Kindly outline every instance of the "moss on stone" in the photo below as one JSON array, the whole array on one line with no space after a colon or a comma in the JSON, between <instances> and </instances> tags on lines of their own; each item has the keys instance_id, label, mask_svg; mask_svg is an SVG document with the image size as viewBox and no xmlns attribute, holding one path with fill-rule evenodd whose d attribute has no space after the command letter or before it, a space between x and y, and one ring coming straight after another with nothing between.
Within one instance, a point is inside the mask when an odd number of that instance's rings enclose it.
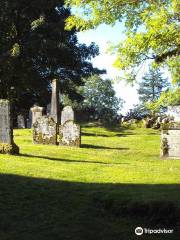
<instances>
[{"instance_id":1,"label":"moss on stone","mask_svg":"<svg viewBox=\"0 0 180 240\"><path fill-rule=\"evenodd\" d=\"M15 154L13 155L19 154L19 147L14 143L10 144L6 143L0 143L0 153L3 154Z\"/></svg>"},{"instance_id":2,"label":"moss on stone","mask_svg":"<svg viewBox=\"0 0 180 240\"><path fill-rule=\"evenodd\" d=\"M164 156L168 156L169 147L168 146L168 142L167 138L163 138L162 140L161 147L162 154L161 154L164 158Z\"/></svg>"}]
</instances>

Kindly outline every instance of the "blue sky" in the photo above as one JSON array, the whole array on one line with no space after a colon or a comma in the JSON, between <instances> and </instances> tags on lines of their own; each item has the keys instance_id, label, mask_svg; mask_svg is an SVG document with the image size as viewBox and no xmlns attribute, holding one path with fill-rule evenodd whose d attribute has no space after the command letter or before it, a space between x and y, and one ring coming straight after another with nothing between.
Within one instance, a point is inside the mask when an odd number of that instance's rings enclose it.
<instances>
[{"instance_id":1,"label":"blue sky","mask_svg":"<svg viewBox=\"0 0 180 240\"><path fill-rule=\"evenodd\" d=\"M100 51L100 55L93 59L92 62L94 66L99 68L102 69L106 69L107 73L106 77L113 79L114 79L119 76L122 76L122 72L113 67L113 63L115 59L115 56L113 56L107 53L108 43L111 42L115 44L124 39L125 37L123 33L124 29L124 28L123 24L118 23L113 26L108 26L104 24L103 24L94 30L83 31L83 32L78 33L78 36L79 42L89 44L94 41L99 47ZM122 112L124 113L128 111L132 106L138 102L138 97L136 89L137 87L133 87L128 85L124 82L117 82L117 80L114 84L114 87L116 91L117 96L122 98L125 102L124 107Z\"/></svg>"}]
</instances>

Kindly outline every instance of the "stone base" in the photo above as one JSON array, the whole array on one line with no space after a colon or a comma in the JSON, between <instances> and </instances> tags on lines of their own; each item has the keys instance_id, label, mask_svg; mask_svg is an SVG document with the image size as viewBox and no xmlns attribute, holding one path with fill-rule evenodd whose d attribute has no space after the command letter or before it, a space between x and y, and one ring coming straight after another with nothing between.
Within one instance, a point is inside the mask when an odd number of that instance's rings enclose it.
<instances>
[{"instance_id":1,"label":"stone base","mask_svg":"<svg viewBox=\"0 0 180 240\"><path fill-rule=\"evenodd\" d=\"M15 143L11 144L5 143L0 143L0 154L7 154L18 155L19 153L19 148Z\"/></svg>"}]
</instances>

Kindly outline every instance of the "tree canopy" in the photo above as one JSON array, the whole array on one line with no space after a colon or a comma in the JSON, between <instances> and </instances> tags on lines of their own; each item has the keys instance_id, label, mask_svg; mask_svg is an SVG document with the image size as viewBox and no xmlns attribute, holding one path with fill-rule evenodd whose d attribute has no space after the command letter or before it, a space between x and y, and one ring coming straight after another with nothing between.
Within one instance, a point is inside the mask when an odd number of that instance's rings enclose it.
<instances>
[{"instance_id":1,"label":"tree canopy","mask_svg":"<svg viewBox=\"0 0 180 240\"><path fill-rule=\"evenodd\" d=\"M167 90L170 84L169 83L167 79L163 77L161 72L158 70L150 69L149 72L144 75L142 79L139 83L138 93L139 95L139 99L142 104L153 102L157 101L159 99L162 92Z\"/></svg>"},{"instance_id":2,"label":"tree canopy","mask_svg":"<svg viewBox=\"0 0 180 240\"><path fill-rule=\"evenodd\" d=\"M79 44L76 35L76 30L66 31L64 29L66 19L71 14L69 9L64 6L64 1L60 0L43 0L37 1L33 0L29 1L21 0L12 1L6 0L0 1L0 89L0 98L12 98L16 103L16 107L23 108L27 108L38 102L40 104L44 105L50 100L49 96L50 90L50 83L53 78L59 79L60 83L61 91L69 94L71 98L80 98L80 95L77 94L75 86L83 84L80 78L99 72L98 69L94 69L89 60L98 54L98 48L93 42L89 47L83 44Z\"/></svg>"},{"instance_id":3,"label":"tree canopy","mask_svg":"<svg viewBox=\"0 0 180 240\"><path fill-rule=\"evenodd\" d=\"M84 99L80 107L81 109L85 109L95 117L103 121L109 122L114 121L122 107L123 103L122 99L116 97L116 94L111 81L110 79L103 79L99 76L98 75L94 75L85 80L84 78L84 86L80 87L79 86L79 90Z\"/></svg>"},{"instance_id":4,"label":"tree canopy","mask_svg":"<svg viewBox=\"0 0 180 240\"><path fill-rule=\"evenodd\" d=\"M66 28L69 29L76 27L82 30L96 27L100 24L104 23L113 25L118 21L124 22L126 29L126 37L125 41L121 41L110 49L118 55L114 65L120 69L125 70L126 74L126 78L133 81L139 69L146 60L151 60L154 65L161 65L165 64L168 67L172 74L172 80L176 82L180 81L179 74L180 65L179 67L180 39L179 23L180 17L180 5L177 0L155 0L151 1L147 0L80 0L66 0L67 5L75 8L74 12L75 12L74 16L69 17L66 23Z\"/></svg>"}]
</instances>

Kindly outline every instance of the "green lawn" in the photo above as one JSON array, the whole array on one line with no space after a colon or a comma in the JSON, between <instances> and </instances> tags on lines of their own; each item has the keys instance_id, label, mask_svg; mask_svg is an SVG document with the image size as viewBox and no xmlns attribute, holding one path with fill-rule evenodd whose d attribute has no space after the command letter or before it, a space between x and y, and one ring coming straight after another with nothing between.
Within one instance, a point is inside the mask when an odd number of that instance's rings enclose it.
<instances>
[{"instance_id":1,"label":"green lawn","mask_svg":"<svg viewBox=\"0 0 180 240\"><path fill-rule=\"evenodd\" d=\"M159 158L160 146L160 136L157 130L139 128L131 129L126 128L109 130L104 128L87 125L82 128L82 148L75 148L37 145L33 145L31 130L14 130L15 141L20 148L20 156L0 155L0 240L98 240L117 240L152 239L180 239L180 160L163 160ZM172 235L159 235L136 237L133 230L137 226L156 228L173 228L176 232Z\"/></svg>"}]
</instances>

